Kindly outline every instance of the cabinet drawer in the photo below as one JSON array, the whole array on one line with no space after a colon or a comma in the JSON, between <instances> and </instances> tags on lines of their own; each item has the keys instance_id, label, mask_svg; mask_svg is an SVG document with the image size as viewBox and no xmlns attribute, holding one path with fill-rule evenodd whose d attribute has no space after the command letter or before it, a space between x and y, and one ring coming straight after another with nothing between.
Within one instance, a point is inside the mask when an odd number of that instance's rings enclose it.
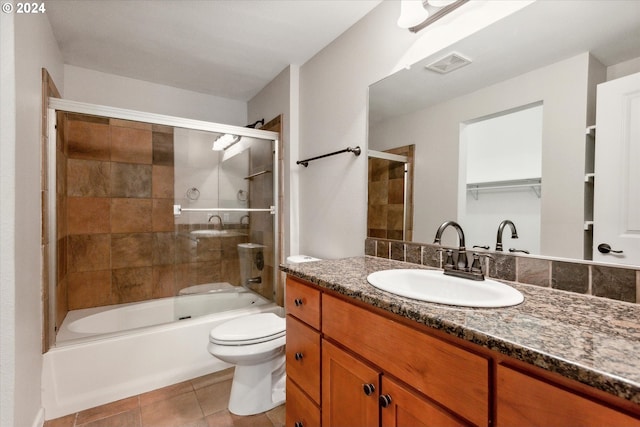
<instances>
[{"instance_id":1,"label":"cabinet drawer","mask_svg":"<svg viewBox=\"0 0 640 427\"><path fill-rule=\"evenodd\" d=\"M405 382L475 425L486 426L489 422L489 360L419 331L324 293L322 303L323 319L322 332L378 366L382 366L386 372Z\"/></svg>"},{"instance_id":2,"label":"cabinet drawer","mask_svg":"<svg viewBox=\"0 0 640 427\"><path fill-rule=\"evenodd\" d=\"M286 367L286 368L288 377L299 385L316 403L320 402L320 333L290 315L287 315Z\"/></svg>"},{"instance_id":3,"label":"cabinet drawer","mask_svg":"<svg viewBox=\"0 0 640 427\"><path fill-rule=\"evenodd\" d=\"M287 378L286 389L286 427L294 427L298 423L304 427L320 427L321 420L320 417L320 410L302 391L296 384L292 382L290 378Z\"/></svg>"},{"instance_id":4,"label":"cabinet drawer","mask_svg":"<svg viewBox=\"0 0 640 427\"><path fill-rule=\"evenodd\" d=\"M524 373L498 364L497 373L497 426L532 425L549 426L565 426L569 425L580 426L640 426L640 420L627 415L598 402L591 400L547 382Z\"/></svg>"},{"instance_id":5,"label":"cabinet drawer","mask_svg":"<svg viewBox=\"0 0 640 427\"><path fill-rule=\"evenodd\" d=\"M287 285L285 301L285 306L288 314L291 314L316 329L320 329L320 291L309 286L288 276L286 281Z\"/></svg>"}]
</instances>

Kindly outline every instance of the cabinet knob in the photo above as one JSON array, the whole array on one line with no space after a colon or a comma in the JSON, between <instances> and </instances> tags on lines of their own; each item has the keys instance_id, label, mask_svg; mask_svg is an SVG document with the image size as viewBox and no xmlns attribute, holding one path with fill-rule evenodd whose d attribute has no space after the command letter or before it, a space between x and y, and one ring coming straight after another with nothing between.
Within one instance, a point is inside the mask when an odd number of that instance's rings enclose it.
<instances>
[{"instance_id":1,"label":"cabinet knob","mask_svg":"<svg viewBox=\"0 0 640 427\"><path fill-rule=\"evenodd\" d=\"M295 360L299 361L303 359L303 354L300 352L296 352L294 356L295 358Z\"/></svg>"},{"instance_id":2,"label":"cabinet knob","mask_svg":"<svg viewBox=\"0 0 640 427\"><path fill-rule=\"evenodd\" d=\"M294 302L295 306L299 307L299 306L303 305L303 300L299 298L295 298L297 299L294 299Z\"/></svg>"},{"instance_id":3,"label":"cabinet knob","mask_svg":"<svg viewBox=\"0 0 640 427\"><path fill-rule=\"evenodd\" d=\"M369 396L375 392L375 386L372 384L363 384L363 390L365 394L365 395Z\"/></svg>"},{"instance_id":4,"label":"cabinet knob","mask_svg":"<svg viewBox=\"0 0 640 427\"><path fill-rule=\"evenodd\" d=\"M379 398L379 403L382 408L386 408L391 404L392 400L390 395L381 395Z\"/></svg>"},{"instance_id":5,"label":"cabinet knob","mask_svg":"<svg viewBox=\"0 0 640 427\"><path fill-rule=\"evenodd\" d=\"M297 421L294 423L294 427L303 427L303 423L301 421Z\"/></svg>"}]
</instances>

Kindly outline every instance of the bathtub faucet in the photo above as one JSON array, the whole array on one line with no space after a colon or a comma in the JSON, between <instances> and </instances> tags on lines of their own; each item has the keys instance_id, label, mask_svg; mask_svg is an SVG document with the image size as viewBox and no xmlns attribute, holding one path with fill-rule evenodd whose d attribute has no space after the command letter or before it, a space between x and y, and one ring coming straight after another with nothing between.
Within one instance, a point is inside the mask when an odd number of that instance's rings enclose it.
<instances>
[{"instance_id":1,"label":"bathtub faucet","mask_svg":"<svg viewBox=\"0 0 640 427\"><path fill-rule=\"evenodd\" d=\"M223 228L223 221L220 215L213 214L209 216L208 222L211 223L212 219L217 218L219 223L219 229L222 230Z\"/></svg>"}]
</instances>

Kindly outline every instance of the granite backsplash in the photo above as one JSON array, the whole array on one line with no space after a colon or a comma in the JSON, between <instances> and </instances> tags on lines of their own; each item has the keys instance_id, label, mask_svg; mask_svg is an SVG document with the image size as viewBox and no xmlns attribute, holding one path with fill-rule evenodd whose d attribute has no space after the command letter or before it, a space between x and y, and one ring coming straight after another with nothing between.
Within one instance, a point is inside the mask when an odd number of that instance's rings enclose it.
<instances>
[{"instance_id":1,"label":"granite backsplash","mask_svg":"<svg viewBox=\"0 0 640 427\"><path fill-rule=\"evenodd\" d=\"M519 255L487 251L488 258L483 257L483 270L487 277L514 282L534 285L635 303L639 301L640 268L597 264L589 261L571 261L540 258L528 255ZM382 239L369 238L365 239L365 254L382 258L413 263L442 269L439 250L443 247L438 245Z\"/></svg>"}]
</instances>

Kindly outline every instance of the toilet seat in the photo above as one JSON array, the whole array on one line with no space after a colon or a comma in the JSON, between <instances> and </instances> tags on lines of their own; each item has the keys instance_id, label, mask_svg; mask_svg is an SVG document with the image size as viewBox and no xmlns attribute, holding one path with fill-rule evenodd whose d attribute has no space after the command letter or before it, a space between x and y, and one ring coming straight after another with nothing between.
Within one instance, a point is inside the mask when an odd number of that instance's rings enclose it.
<instances>
[{"instance_id":1,"label":"toilet seat","mask_svg":"<svg viewBox=\"0 0 640 427\"><path fill-rule=\"evenodd\" d=\"M273 313L261 313L252 315L239 317L223 323L214 328L210 331L209 338L210 342L215 344L233 346L241 346L261 343L277 339L284 336L286 332L286 320Z\"/></svg>"}]
</instances>

